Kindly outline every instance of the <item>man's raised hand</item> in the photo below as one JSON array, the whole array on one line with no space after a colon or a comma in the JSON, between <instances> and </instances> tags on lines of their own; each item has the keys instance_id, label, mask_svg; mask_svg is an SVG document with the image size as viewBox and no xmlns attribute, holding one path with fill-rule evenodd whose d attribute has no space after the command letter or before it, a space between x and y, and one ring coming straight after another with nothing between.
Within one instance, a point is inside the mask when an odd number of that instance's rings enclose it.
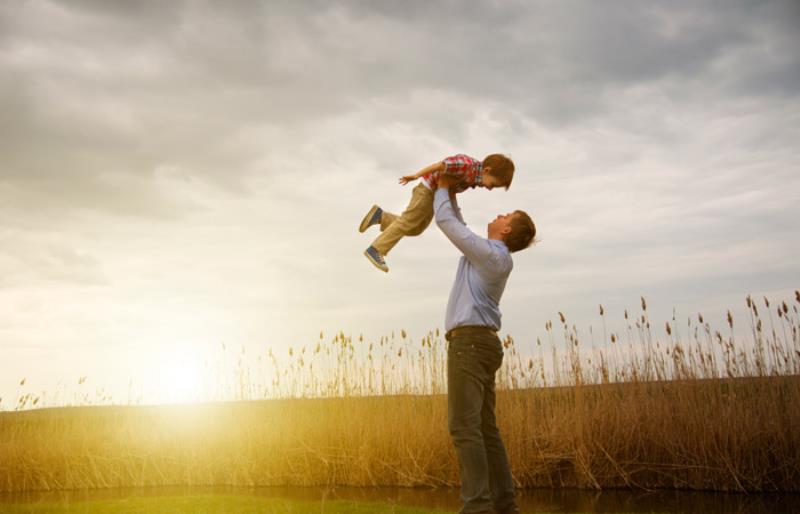
<instances>
[{"instance_id":1,"label":"man's raised hand","mask_svg":"<svg viewBox=\"0 0 800 514\"><path fill-rule=\"evenodd\" d=\"M411 182L417 179L418 177L414 175L406 175L408 176L404 176L400 177L399 182L401 185L405 185L409 182Z\"/></svg>"}]
</instances>

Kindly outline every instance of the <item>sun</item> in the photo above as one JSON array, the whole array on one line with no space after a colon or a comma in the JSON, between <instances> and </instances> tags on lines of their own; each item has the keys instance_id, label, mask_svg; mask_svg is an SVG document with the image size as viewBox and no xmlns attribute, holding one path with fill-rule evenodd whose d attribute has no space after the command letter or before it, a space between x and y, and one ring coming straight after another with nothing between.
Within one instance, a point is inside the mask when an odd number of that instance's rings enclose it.
<instances>
[{"instance_id":1,"label":"sun","mask_svg":"<svg viewBox=\"0 0 800 514\"><path fill-rule=\"evenodd\" d=\"M165 352L158 365L158 390L161 403L188 403L197 401L201 399L203 386L205 381L201 367L193 355L187 352Z\"/></svg>"}]
</instances>

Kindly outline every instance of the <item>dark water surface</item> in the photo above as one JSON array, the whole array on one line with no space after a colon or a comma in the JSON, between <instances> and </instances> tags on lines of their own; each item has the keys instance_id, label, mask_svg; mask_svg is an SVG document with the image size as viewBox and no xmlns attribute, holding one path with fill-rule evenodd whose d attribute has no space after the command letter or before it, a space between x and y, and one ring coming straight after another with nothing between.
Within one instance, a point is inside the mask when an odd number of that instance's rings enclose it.
<instances>
[{"instance_id":1,"label":"dark water surface","mask_svg":"<svg viewBox=\"0 0 800 514\"><path fill-rule=\"evenodd\" d=\"M800 513L800 494L742 494L678 491L643 492L623 490L606 490L598 492L570 489L534 489L519 492L519 504L523 513L551 512L568 514L591 513L748 514L781 514ZM4 503L61 503L66 505L87 500L105 500L156 496L213 494L244 495L322 502L340 499L347 500L377 502L457 511L460 506L457 489L384 488L328 487L263 487L259 488L239 487L166 486L149 488L96 489L85 491L40 491L21 493L0 493L0 513Z\"/></svg>"}]
</instances>

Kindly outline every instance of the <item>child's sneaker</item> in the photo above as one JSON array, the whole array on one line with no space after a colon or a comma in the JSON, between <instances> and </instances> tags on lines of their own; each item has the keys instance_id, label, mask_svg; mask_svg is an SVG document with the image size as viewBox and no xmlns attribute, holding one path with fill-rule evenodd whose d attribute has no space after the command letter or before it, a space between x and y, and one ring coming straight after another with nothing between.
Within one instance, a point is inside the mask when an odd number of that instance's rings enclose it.
<instances>
[{"instance_id":1,"label":"child's sneaker","mask_svg":"<svg viewBox=\"0 0 800 514\"><path fill-rule=\"evenodd\" d=\"M372 245L365 250L364 255L367 256L368 260L379 269L385 272L389 271L388 267L385 262L383 258L377 250Z\"/></svg>"},{"instance_id":2,"label":"child's sneaker","mask_svg":"<svg viewBox=\"0 0 800 514\"><path fill-rule=\"evenodd\" d=\"M381 218L382 214L382 210L378 205L373 205L361 222L359 229L359 232L365 232L367 228L373 225L380 223Z\"/></svg>"}]
</instances>

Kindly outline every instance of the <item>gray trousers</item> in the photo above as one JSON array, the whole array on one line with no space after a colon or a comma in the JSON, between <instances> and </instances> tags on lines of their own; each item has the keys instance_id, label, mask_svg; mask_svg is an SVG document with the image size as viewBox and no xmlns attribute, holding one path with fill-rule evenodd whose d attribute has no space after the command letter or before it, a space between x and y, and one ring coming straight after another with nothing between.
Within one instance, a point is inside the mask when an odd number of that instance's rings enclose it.
<instances>
[{"instance_id":1,"label":"gray trousers","mask_svg":"<svg viewBox=\"0 0 800 514\"><path fill-rule=\"evenodd\" d=\"M447 367L448 393L448 426L459 461L461 482L460 497L464 504L459 514L488 512L493 508L498 512L517 512L514 487L507 454L496 423L495 410L496 399L495 388L495 375L502 362L503 356L502 344L496 335L486 334L469 334L454 337L449 341Z\"/></svg>"}]
</instances>

